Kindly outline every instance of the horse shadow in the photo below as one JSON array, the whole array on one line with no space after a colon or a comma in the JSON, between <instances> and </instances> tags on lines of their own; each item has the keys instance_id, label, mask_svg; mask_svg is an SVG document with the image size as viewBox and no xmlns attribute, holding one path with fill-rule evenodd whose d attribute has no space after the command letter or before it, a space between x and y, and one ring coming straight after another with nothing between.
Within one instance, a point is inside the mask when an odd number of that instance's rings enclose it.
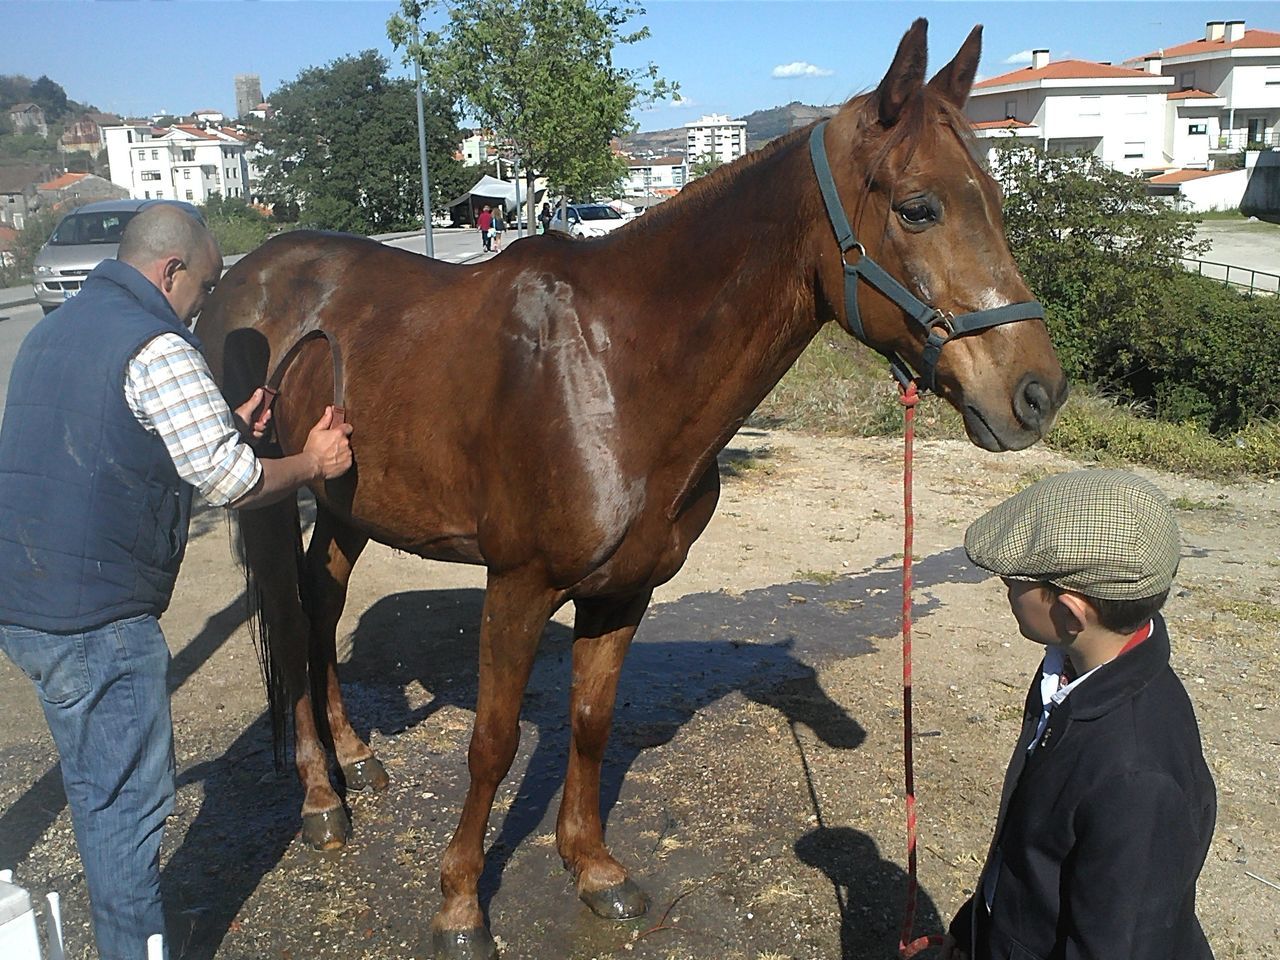
<instances>
[{"instance_id":1,"label":"horse shadow","mask_svg":"<svg viewBox=\"0 0 1280 960\"><path fill-rule=\"evenodd\" d=\"M606 821L619 799L629 772L648 750L669 743L695 716L734 696L774 709L792 726L805 726L829 748L856 749L865 741L866 731L821 685L817 671L827 661L872 652L875 638L893 637L900 625L899 569L888 558L868 572L827 583L790 582L733 595L722 592L692 594L651 608L641 625L622 670L612 733L601 776L601 809ZM283 860L304 865L312 854L295 843L301 792L289 762L280 772L272 767L269 726L263 713L219 757L182 771L180 785L202 780L204 793L199 810L166 864L164 882L174 960L208 960L214 956L247 900ZM482 589L404 591L381 599L361 615L352 634L349 656L340 669L349 711L361 737L399 740L447 708L475 712L477 632L483 601ZM536 831L554 829L553 802L561 786L568 746L573 633L554 620L546 628L522 707L523 740L507 782L511 799L489 848L479 888L486 912L517 849ZM868 855L864 842L843 856L831 853L833 839L848 840L851 834L829 832L814 848L812 865L825 871L840 891L865 866L879 877L893 866ZM915 567L917 588L922 595L934 584L978 579L958 550L919 560ZM403 773L414 777L436 762L413 745L395 743L396 751L414 761ZM438 762L465 775L465 742ZM932 614L939 601L926 595L914 607L917 620ZM355 827L358 844L363 812L357 812Z\"/></svg>"}]
</instances>

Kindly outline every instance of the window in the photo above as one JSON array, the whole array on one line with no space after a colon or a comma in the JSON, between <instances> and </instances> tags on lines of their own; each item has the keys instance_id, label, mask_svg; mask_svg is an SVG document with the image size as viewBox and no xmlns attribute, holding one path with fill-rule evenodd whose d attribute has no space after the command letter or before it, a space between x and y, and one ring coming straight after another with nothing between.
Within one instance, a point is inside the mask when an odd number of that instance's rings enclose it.
<instances>
[{"instance_id":1,"label":"window","mask_svg":"<svg viewBox=\"0 0 1280 960\"><path fill-rule=\"evenodd\" d=\"M164 194L163 190L157 189L155 193L156 198L163 198Z\"/></svg>"},{"instance_id":2,"label":"window","mask_svg":"<svg viewBox=\"0 0 1280 960\"><path fill-rule=\"evenodd\" d=\"M151 195L150 191L144 191L144 199L150 199Z\"/></svg>"},{"instance_id":3,"label":"window","mask_svg":"<svg viewBox=\"0 0 1280 960\"><path fill-rule=\"evenodd\" d=\"M1085 117L1093 117L1100 116L1101 112L1101 97L1095 96L1087 96L1081 98L1080 105L1080 116Z\"/></svg>"},{"instance_id":4,"label":"window","mask_svg":"<svg viewBox=\"0 0 1280 960\"><path fill-rule=\"evenodd\" d=\"M159 181L161 178L159 171L142 171L139 178L144 181Z\"/></svg>"},{"instance_id":5,"label":"window","mask_svg":"<svg viewBox=\"0 0 1280 960\"><path fill-rule=\"evenodd\" d=\"M1179 88L1183 90L1195 89L1195 71L1184 71L1179 76Z\"/></svg>"},{"instance_id":6,"label":"window","mask_svg":"<svg viewBox=\"0 0 1280 960\"><path fill-rule=\"evenodd\" d=\"M1207 135L1207 123L1191 123L1188 127L1188 135Z\"/></svg>"},{"instance_id":7,"label":"window","mask_svg":"<svg viewBox=\"0 0 1280 960\"><path fill-rule=\"evenodd\" d=\"M151 149L151 159L159 159L159 151L155 149Z\"/></svg>"},{"instance_id":8,"label":"window","mask_svg":"<svg viewBox=\"0 0 1280 960\"><path fill-rule=\"evenodd\" d=\"M1126 142L1124 149L1124 159L1139 159L1143 158L1145 153L1143 142Z\"/></svg>"},{"instance_id":9,"label":"window","mask_svg":"<svg viewBox=\"0 0 1280 960\"><path fill-rule=\"evenodd\" d=\"M193 200L193 190L185 190L185 199L189 201Z\"/></svg>"},{"instance_id":10,"label":"window","mask_svg":"<svg viewBox=\"0 0 1280 960\"><path fill-rule=\"evenodd\" d=\"M190 179L191 172L190 168L183 168L183 179Z\"/></svg>"},{"instance_id":11,"label":"window","mask_svg":"<svg viewBox=\"0 0 1280 960\"><path fill-rule=\"evenodd\" d=\"M194 162L194 149L183 149L181 154L183 162Z\"/></svg>"},{"instance_id":12,"label":"window","mask_svg":"<svg viewBox=\"0 0 1280 960\"><path fill-rule=\"evenodd\" d=\"M1016 99L1005 100L1004 107L1004 119L1016 119L1016 113L1017 103Z\"/></svg>"}]
</instances>

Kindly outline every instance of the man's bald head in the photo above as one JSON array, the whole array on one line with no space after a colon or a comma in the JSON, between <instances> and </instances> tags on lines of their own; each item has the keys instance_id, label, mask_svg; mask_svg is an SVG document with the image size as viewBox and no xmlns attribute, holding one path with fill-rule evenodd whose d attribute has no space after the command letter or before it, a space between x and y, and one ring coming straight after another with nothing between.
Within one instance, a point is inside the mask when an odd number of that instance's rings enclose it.
<instances>
[{"instance_id":1,"label":"man's bald head","mask_svg":"<svg viewBox=\"0 0 1280 960\"><path fill-rule=\"evenodd\" d=\"M182 322L187 323L197 315L221 275L222 258L214 237L200 221L175 204L162 203L147 207L132 218L126 228L116 258L133 267L159 289Z\"/></svg>"},{"instance_id":2,"label":"man's bald head","mask_svg":"<svg viewBox=\"0 0 1280 960\"><path fill-rule=\"evenodd\" d=\"M166 203L153 205L144 209L132 218L125 229L116 258L141 270L158 260L173 256L187 262L216 251L216 243L206 227L195 218L178 206Z\"/></svg>"}]
</instances>

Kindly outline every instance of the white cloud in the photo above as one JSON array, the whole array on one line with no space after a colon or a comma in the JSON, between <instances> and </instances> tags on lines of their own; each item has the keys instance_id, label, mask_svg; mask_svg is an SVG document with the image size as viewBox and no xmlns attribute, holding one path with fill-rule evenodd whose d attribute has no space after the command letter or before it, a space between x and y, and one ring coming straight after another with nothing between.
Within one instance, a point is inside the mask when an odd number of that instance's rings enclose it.
<instances>
[{"instance_id":1,"label":"white cloud","mask_svg":"<svg viewBox=\"0 0 1280 960\"><path fill-rule=\"evenodd\" d=\"M1032 51L1029 49L1012 54L1006 58L1003 62L1010 65L1023 64L1030 64L1032 61Z\"/></svg>"},{"instance_id":2,"label":"white cloud","mask_svg":"<svg viewBox=\"0 0 1280 960\"><path fill-rule=\"evenodd\" d=\"M833 75L834 71L802 61L797 61L787 64L775 66L770 74L774 78L787 79L801 77L824 77Z\"/></svg>"}]
</instances>

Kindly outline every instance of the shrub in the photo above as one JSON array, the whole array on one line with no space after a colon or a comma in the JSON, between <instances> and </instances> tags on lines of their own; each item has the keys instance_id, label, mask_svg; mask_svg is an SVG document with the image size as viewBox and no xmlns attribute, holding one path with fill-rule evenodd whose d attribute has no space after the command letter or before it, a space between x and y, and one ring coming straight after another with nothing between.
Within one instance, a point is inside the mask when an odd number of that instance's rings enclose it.
<instances>
[{"instance_id":1,"label":"shrub","mask_svg":"<svg viewBox=\"0 0 1280 960\"><path fill-rule=\"evenodd\" d=\"M224 256L246 253L264 242L272 231L271 221L255 209L239 198L225 198L215 192L200 208L211 231L217 241Z\"/></svg>"}]
</instances>

